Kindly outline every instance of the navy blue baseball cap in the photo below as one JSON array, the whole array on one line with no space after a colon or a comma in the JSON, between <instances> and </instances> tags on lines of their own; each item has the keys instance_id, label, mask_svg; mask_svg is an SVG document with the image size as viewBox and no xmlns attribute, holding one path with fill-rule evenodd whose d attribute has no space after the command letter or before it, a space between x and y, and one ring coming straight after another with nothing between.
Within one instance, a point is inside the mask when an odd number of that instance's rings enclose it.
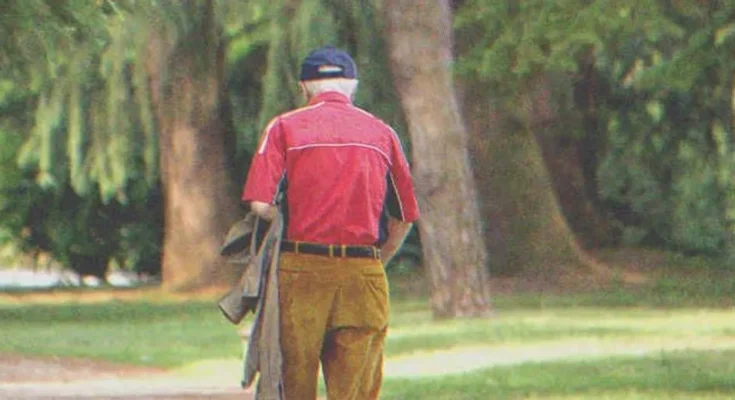
<instances>
[{"instance_id":1,"label":"navy blue baseball cap","mask_svg":"<svg viewBox=\"0 0 735 400\"><path fill-rule=\"evenodd\" d=\"M357 79L357 69L355 63L349 54L332 46L325 46L312 51L303 61L301 68L300 80L304 81L335 78Z\"/></svg>"}]
</instances>

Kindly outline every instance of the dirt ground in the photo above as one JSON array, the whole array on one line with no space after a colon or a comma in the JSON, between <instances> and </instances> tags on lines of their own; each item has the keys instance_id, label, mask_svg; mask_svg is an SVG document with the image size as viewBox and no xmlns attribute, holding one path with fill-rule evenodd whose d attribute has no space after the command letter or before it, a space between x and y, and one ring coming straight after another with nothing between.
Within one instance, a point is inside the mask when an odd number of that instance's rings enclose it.
<instances>
[{"instance_id":1,"label":"dirt ground","mask_svg":"<svg viewBox=\"0 0 735 400\"><path fill-rule=\"evenodd\" d=\"M51 382L66 382L78 380L80 376L86 379L101 378L128 377L147 374L160 374L166 372L161 369L146 367L128 367L115 364L83 359L64 359L56 357L44 358L25 357L10 355L0 355L0 383L14 383L44 381Z\"/></svg>"},{"instance_id":2,"label":"dirt ground","mask_svg":"<svg viewBox=\"0 0 735 400\"><path fill-rule=\"evenodd\" d=\"M0 355L0 399L14 400L29 399L163 399L177 400L182 399L249 400L253 398L251 391L244 391L235 384L209 380L195 380L173 375L162 369L146 367L136 367L83 359L27 357Z\"/></svg>"}]
</instances>

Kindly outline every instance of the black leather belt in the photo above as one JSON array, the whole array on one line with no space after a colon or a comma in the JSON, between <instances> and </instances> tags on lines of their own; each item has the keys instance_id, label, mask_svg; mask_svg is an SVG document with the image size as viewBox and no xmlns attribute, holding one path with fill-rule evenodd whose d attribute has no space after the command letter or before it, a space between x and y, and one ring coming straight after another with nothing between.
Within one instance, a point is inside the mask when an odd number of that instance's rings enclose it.
<instances>
[{"instance_id":1,"label":"black leather belt","mask_svg":"<svg viewBox=\"0 0 735 400\"><path fill-rule=\"evenodd\" d=\"M335 245L327 245L303 242L283 241L281 245L281 251L335 257L373 258L380 259L380 250L374 246L357 246Z\"/></svg>"}]
</instances>

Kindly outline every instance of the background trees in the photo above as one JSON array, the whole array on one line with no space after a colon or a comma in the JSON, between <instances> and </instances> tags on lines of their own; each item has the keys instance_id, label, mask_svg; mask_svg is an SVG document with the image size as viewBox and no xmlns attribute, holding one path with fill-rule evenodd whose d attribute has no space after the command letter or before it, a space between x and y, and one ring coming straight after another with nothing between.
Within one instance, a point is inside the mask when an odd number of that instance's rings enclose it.
<instances>
[{"instance_id":1,"label":"background trees","mask_svg":"<svg viewBox=\"0 0 735 400\"><path fill-rule=\"evenodd\" d=\"M163 244L162 276L164 286L175 288L199 287L210 284L231 282L237 276L232 265L223 262L218 253L222 234L237 217L237 195L233 185L235 136L229 101L226 90L225 55L222 27L219 21L214 1L185 1L168 4L164 12L154 9L148 16L142 53L137 62L144 65L149 99L157 123L165 224Z\"/></svg>"},{"instance_id":2,"label":"background trees","mask_svg":"<svg viewBox=\"0 0 735 400\"><path fill-rule=\"evenodd\" d=\"M710 144L721 142L712 132L733 132L710 119L711 112L693 113L690 106L703 111L711 100L719 104L720 110L728 109L727 90L717 89L731 73L717 66L732 44L731 6L721 2L703 4L657 1L632 2L578 1L516 3L478 0L464 3L457 12L460 74L469 86L466 103L474 121L479 162L476 171L485 200L486 217L490 219L489 248L499 270L514 270L574 262L574 244L564 226L568 222L586 245L640 244L715 254L727 252L725 242L730 235L722 224L728 219L707 195L693 195L701 189L721 199L728 191L715 189L715 161L704 155L717 152ZM656 99L661 96L674 100L668 107ZM554 199L559 202L564 218L555 213ZM548 186L554 186L554 198L544 195ZM687 111L677 107L685 97ZM688 137L685 145L676 138ZM682 150L689 156L674 155Z\"/></svg>"},{"instance_id":3,"label":"background trees","mask_svg":"<svg viewBox=\"0 0 735 400\"><path fill-rule=\"evenodd\" d=\"M468 138L454 90L450 64L452 57L451 10L448 1L429 2L417 7L413 1L395 1L381 5L386 20L391 70L407 119L413 145L414 163L413 173L422 216L418 226L422 237L423 259L431 291L431 302L436 317L480 316L490 314L487 256L483 240L483 228L476 200L477 196L467 148Z\"/></svg>"},{"instance_id":4,"label":"background trees","mask_svg":"<svg viewBox=\"0 0 735 400\"><path fill-rule=\"evenodd\" d=\"M185 1L179 2L10 0L0 5L0 47L0 134L4 143L0 161L0 223L3 241L21 253L46 252L70 267L102 275L111 263L133 270L162 271L165 285L180 288L225 282L236 272L221 264L214 253L227 224L237 216L237 195L262 126L274 114L300 104L296 86L298 63L311 48L330 42L354 54L361 74L357 102L397 128L413 158L420 192L428 196L438 173L455 172L451 191L479 209L479 219L469 207L454 211L446 199L436 203L448 220L433 228L431 209L421 230L427 271L438 299L455 296L440 293L441 282L452 281L485 299L482 266L488 264L489 272L554 277L566 270L587 271L596 266L582 250L603 246L641 245L715 256L733 255L733 31L733 7L729 2L625 1L452 1L453 42L448 41L450 27L435 30L398 19L431 13L433 5L365 0L309 0L276 2ZM467 256L468 274L444 274L437 259L456 252ZM423 28L436 46L400 48ZM473 182L467 179L462 130L468 131ZM432 109L455 112L446 115L419 111L415 98L432 101ZM437 314L452 315L442 301L436 302ZM380 33L387 23L390 47ZM449 66L454 74L453 82L441 70ZM488 258L475 242L481 235ZM463 226L471 234L461 241Z\"/></svg>"}]
</instances>

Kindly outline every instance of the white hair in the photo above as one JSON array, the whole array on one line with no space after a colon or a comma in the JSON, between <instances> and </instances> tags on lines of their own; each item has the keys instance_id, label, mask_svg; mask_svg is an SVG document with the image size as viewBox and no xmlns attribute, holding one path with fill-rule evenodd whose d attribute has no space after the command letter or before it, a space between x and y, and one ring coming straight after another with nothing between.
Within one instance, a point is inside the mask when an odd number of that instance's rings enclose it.
<instances>
[{"instance_id":1,"label":"white hair","mask_svg":"<svg viewBox=\"0 0 735 400\"><path fill-rule=\"evenodd\" d=\"M340 93L351 99L356 91L358 79L336 78L326 79L303 81L303 85L309 96L313 96L328 91L335 91Z\"/></svg>"}]
</instances>

